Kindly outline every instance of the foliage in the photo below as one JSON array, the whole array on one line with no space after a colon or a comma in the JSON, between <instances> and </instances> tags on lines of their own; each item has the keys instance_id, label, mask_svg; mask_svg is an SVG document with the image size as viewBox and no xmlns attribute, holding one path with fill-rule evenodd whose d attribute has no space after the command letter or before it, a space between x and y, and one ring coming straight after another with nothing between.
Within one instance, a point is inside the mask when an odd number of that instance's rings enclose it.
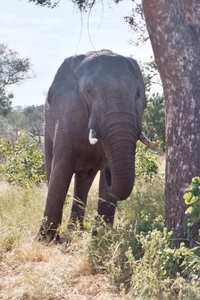
<instances>
[{"instance_id":1,"label":"foliage","mask_svg":"<svg viewBox=\"0 0 200 300\"><path fill-rule=\"evenodd\" d=\"M132 266L132 276L131 278L132 288L129 293L133 296L142 297L142 299L146 299L150 297L150 299L199 299L200 295L195 293L192 285L196 286L196 291L198 290L199 284L198 278L200 258L196 255L192 249L190 249L183 245L178 249L170 249L170 241L172 237L172 233L168 232L165 227L162 231L155 229L148 232L148 234L141 233L138 238L141 243L144 254L142 258L137 262L129 249L127 253L128 259ZM187 284L189 277L194 279L191 283ZM195 264L191 264L191 260L192 260ZM192 259L188 260L188 257Z\"/></svg>"},{"instance_id":2,"label":"foliage","mask_svg":"<svg viewBox=\"0 0 200 300\"><path fill-rule=\"evenodd\" d=\"M74 291L79 298L83 298L83 292L77 295L80 282L84 281L84 287L89 279L90 297L85 290L84 298L90 298L94 283L98 281L98 290L102 287L101 296L106 286L117 287L115 295L110 297L106 294L104 299L117 299L121 300L138 299L167 300L171 299L178 300L184 299L191 300L200 300L199 290L200 258L196 254L198 249L190 248L183 244L176 248L171 247L173 236L164 226L163 218L164 214L164 184L160 178L152 182L136 181L135 191L128 200L120 202L117 208L115 224L112 229L104 225L101 219L95 219L96 201L94 206L94 200L96 193L88 199L86 216L87 229L83 232L79 230L65 231L72 200L70 196L64 207L63 219L64 223L61 227L61 244L56 246L51 244L48 246L34 242L33 237L37 232L46 193L46 187L28 187L24 188L11 185L1 184L0 205L0 225L1 229L0 248L0 269L1 283L0 298L5 292L6 298L17 293L19 299L23 298L25 293L28 300L36 297L35 291L41 291L37 295L37 299L47 299L46 289L48 281L48 294L53 299L58 293L58 284L60 293L59 298L67 297L71 299L70 289L74 285ZM95 225L98 233L95 237L90 235ZM101 285L102 278L106 278L106 285ZM70 187L71 194L74 187ZM93 299L97 294L92 294Z\"/></svg>"},{"instance_id":3,"label":"foliage","mask_svg":"<svg viewBox=\"0 0 200 300\"><path fill-rule=\"evenodd\" d=\"M182 242L179 247L172 247L173 233L168 231L164 226L164 190L162 180L157 178L154 183L148 182L143 185L141 180L136 182L136 190L128 200L119 203L117 209L115 225L112 229L104 225L102 221L93 223L98 233L88 244L89 254L89 259L94 272L106 272L110 275L111 281L117 285L125 297L125 299L167 299L200 299L200 294L197 293L200 285L199 279L200 269L200 257L197 255L199 247L189 248ZM91 223L91 216L88 222Z\"/></svg>"},{"instance_id":4,"label":"foliage","mask_svg":"<svg viewBox=\"0 0 200 300\"><path fill-rule=\"evenodd\" d=\"M150 181L154 178L159 176L158 173L158 156L155 152L154 150L146 149L145 148L142 144L138 143L137 144L136 154L136 158L135 169L136 177L141 179L141 178L145 180L146 181Z\"/></svg>"},{"instance_id":5,"label":"foliage","mask_svg":"<svg viewBox=\"0 0 200 300\"><path fill-rule=\"evenodd\" d=\"M185 201L185 203L188 207L185 213L188 215L188 219L187 224L190 228L192 226L195 224L200 222L200 177L194 177L191 183L186 190L184 195L183 197Z\"/></svg>"},{"instance_id":6,"label":"foliage","mask_svg":"<svg viewBox=\"0 0 200 300\"><path fill-rule=\"evenodd\" d=\"M89 245L89 258L93 267L94 271L105 270L110 274L112 280L115 284L119 285L123 282L130 282L133 269L133 264L127 259L133 256L135 261L139 260L143 257L144 253L139 237L143 229L146 235L150 227L152 231L156 227L163 228L163 219L160 217L155 220L151 225L147 222L150 225L145 228L139 224L134 220L129 220L122 218L117 220L115 228L112 229L103 225L102 226L102 222L96 223L96 227L98 234L97 236L92 238Z\"/></svg>"},{"instance_id":7,"label":"foliage","mask_svg":"<svg viewBox=\"0 0 200 300\"><path fill-rule=\"evenodd\" d=\"M33 106L28 106L23 109L22 112L22 113L24 117L24 125L23 129L24 129L29 132L34 139L38 139L38 143L41 144L41 139L44 134L43 130L44 124L44 105L37 106L31 105Z\"/></svg>"},{"instance_id":8,"label":"foliage","mask_svg":"<svg viewBox=\"0 0 200 300\"><path fill-rule=\"evenodd\" d=\"M164 208L163 185L159 179L159 186L157 181L153 182L146 182L143 187L142 180L136 182L136 191L131 195L130 199L118 203L116 215L115 227L112 229L103 225L101 219L92 224L92 218L89 219L88 223L91 223L93 229L95 227L98 233L96 237L92 238L89 248L91 262L95 270L98 270L104 268L109 272L113 281L119 285L123 282L130 282L131 276L133 270L132 265L127 259L127 255L126 253L131 251L131 253L136 261L142 258L144 254L141 243L138 237L143 232L145 236L150 231L156 229L162 231L164 226L163 221Z\"/></svg>"},{"instance_id":9,"label":"foliage","mask_svg":"<svg viewBox=\"0 0 200 300\"><path fill-rule=\"evenodd\" d=\"M6 117L4 117L0 116L0 138L5 138L12 142L14 142L19 139L19 134L21 130L24 130L29 133L33 139L39 143L41 145L43 140L44 130L44 105L37 106L31 105L33 106L28 106L24 108L20 107L18 107L9 112Z\"/></svg>"},{"instance_id":10,"label":"foliage","mask_svg":"<svg viewBox=\"0 0 200 300\"><path fill-rule=\"evenodd\" d=\"M150 139L151 140L159 140L160 142L160 147L164 152L165 146L165 114L164 97L157 93L149 97L146 110L144 111L143 120L143 129L146 134Z\"/></svg>"},{"instance_id":11,"label":"foliage","mask_svg":"<svg viewBox=\"0 0 200 300\"><path fill-rule=\"evenodd\" d=\"M8 140L13 143L14 142L19 139L20 132L23 128L24 130L24 119L20 109L12 109L5 117L1 116L0 117L0 130L1 128L0 138L4 138Z\"/></svg>"},{"instance_id":12,"label":"foliage","mask_svg":"<svg viewBox=\"0 0 200 300\"><path fill-rule=\"evenodd\" d=\"M11 85L18 84L22 83L25 79L31 78L31 76L29 72L31 68L30 60L27 58L24 59L20 58L17 52L8 48L8 46L3 44L0 44L0 114L5 115L10 111L12 101L10 100L14 97L13 93L7 91L7 88Z\"/></svg>"},{"instance_id":13,"label":"foliage","mask_svg":"<svg viewBox=\"0 0 200 300\"><path fill-rule=\"evenodd\" d=\"M141 68L144 80L146 91L149 92L151 91L153 85L160 85L158 86L162 87L162 85L158 70L157 65L155 61L151 56L151 61L147 62L140 62L140 68Z\"/></svg>"},{"instance_id":14,"label":"foliage","mask_svg":"<svg viewBox=\"0 0 200 300\"><path fill-rule=\"evenodd\" d=\"M194 177L191 183L186 190L183 197L186 205L188 206L185 212L186 215L188 216L186 225L187 227L187 237L190 241L190 243L192 246L195 242L200 241L200 230L199 232L200 224L200 177Z\"/></svg>"},{"instance_id":15,"label":"foliage","mask_svg":"<svg viewBox=\"0 0 200 300\"><path fill-rule=\"evenodd\" d=\"M192 279L196 279L195 280L199 278L200 264L200 257L195 254L199 247L193 248L191 249L187 247L184 243L181 243L179 248L166 248L162 251L160 253L163 257L164 258L162 264L163 275L172 276L172 277L176 276L177 272L181 273L184 277Z\"/></svg>"},{"instance_id":16,"label":"foliage","mask_svg":"<svg viewBox=\"0 0 200 300\"><path fill-rule=\"evenodd\" d=\"M93 267L97 271L104 269L110 274L112 281L121 288L123 287L130 297L141 297L146 300L149 296L152 299L182 299L180 295L189 296L183 299L199 299L199 298L194 298L193 286L199 287L200 258L195 253L195 249L189 249L182 243L178 249L170 248L172 233L167 231L164 227L162 218L157 218L149 229L139 231L136 226L132 227L131 224L126 223L119 225L111 231L102 227L98 232L98 236L92 239L89 248L89 257L92 262ZM168 290L164 296L163 289ZM179 284L180 278L184 284ZM191 279L191 285L186 283Z\"/></svg>"},{"instance_id":17,"label":"foliage","mask_svg":"<svg viewBox=\"0 0 200 300\"><path fill-rule=\"evenodd\" d=\"M143 44L144 44L149 41L149 37L146 26L143 10L142 4L140 0L132 0L132 11L130 16L125 16L124 19L129 25L131 29L132 30L133 30L136 35L137 33L137 41L136 43L132 40L129 42L136 45L137 46Z\"/></svg>"},{"instance_id":18,"label":"foliage","mask_svg":"<svg viewBox=\"0 0 200 300\"><path fill-rule=\"evenodd\" d=\"M142 230L131 222L127 220L119 220L114 229L100 227L97 236L92 239L89 245L89 258L95 271L105 270L109 273L113 282L121 289L123 288L126 299L136 298L147 299L200 299L200 295L196 293L200 285L199 281L200 261L200 257L195 254L196 249L187 248L183 243L179 248L170 248L171 240L173 237L172 232L170 232L164 227L162 218L158 217L154 221L151 227L147 227Z\"/></svg>"},{"instance_id":19,"label":"foliage","mask_svg":"<svg viewBox=\"0 0 200 300\"><path fill-rule=\"evenodd\" d=\"M19 140L12 145L8 140L2 139L0 145L0 153L2 157L3 155L4 160L4 164L1 164L0 171L7 182L14 184L23 186L27 186L35 184L38 184L43 181L45 177L44 162L44 156L40 149L38 148L38 144L29 137L26 133L22 131Z\"/></svg>"},{"instance_id":20,"label":"foliage","mask_svg":"<svg viewBox=\"0 0 200 300\"><path fill-rule=\"evenodd\" d=\"M10 100L14 98L14 94L9 92L3 91L0 86L0 115L6 116L10 111L11 110L12 100Z\"/></svg>"},{"instance_id":21,"label":"foliage","mask_svg":"<svg viewBox=\"0 0 200 300\"><path fill-rule=\"evenodd\" d=\"M162 89L162 85L159 74L157 66L154 60L149 61L151 62L144 63L140 63L141 68L144 80L147 94L147 107L144 112L143 117L143 129L147 136L152 140L160 140L160 147L164 152L165 146L165 110L164 95L157 92L156 93L152 93L154 85L158 86Z\"/></svg>"},{"instance_id":22,"label":"foliage","mask_svg":"<svg viewBox=\"0 0 200 300\"><path fill-rule=\"evenodd\" d=\"M49 8L53 8L57 6L59 4L60 0L56 1L50 0L28 0L29 2L33 2L37 5L39 5L43 7L45 7L45 6Z\"/></svg>"}]
</instances>

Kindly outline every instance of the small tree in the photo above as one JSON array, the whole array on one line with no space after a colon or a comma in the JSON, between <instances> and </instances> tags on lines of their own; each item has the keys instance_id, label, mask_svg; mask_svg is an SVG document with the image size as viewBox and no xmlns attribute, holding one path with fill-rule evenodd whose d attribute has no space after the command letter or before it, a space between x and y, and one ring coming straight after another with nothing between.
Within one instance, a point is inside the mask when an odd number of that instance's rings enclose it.
<instances>
[{"instance_id":1,"label":"small tree","mask_svg":"<svg viewBox=\"0 0 200 300\"><path fill-rule=\"evenodd\" d=\"M40 145L42 141L41 139L44 134L43 130L44 120L44 105L37 106L31 105L33 106L29 106L23 109L22 114L23 114L25 119L24 128Z\"/></svg>"},{"instance_id":2,"label":"small tree","mask_svg":"<svg viewBox=\"0 0 200 300\"><path fill-rule=\"evenodd\" d=\"M41 106L28 106L24 108L12 109L5 117L1 116L0 117L0 138L4 138L7 139L13 143L17 140L19 139L20 133L21 130L25 130L40 146L42 143L42 138L44 134L44 127L43 129L44 121L44 105L39 105Z\"/></svg>"},{"instance_id":3,"label":"small tree","mask_svg":"<svg viewBox=\"0 0 200 300\"><path fill-rule=\"evenodd\" d=\"M12 100L11 100L14 96L12 92L7 91L10 85L19 84L20 84L25 80L30 78L34 75L29 73L31 68L31 64L29 59L27 58L23 59L19 57L18 53L14 50L8 49L7 45L1 44L0 45L0 114L5 116L6 115L7 115L11 108Z\"/></svg>"}]
</instances>

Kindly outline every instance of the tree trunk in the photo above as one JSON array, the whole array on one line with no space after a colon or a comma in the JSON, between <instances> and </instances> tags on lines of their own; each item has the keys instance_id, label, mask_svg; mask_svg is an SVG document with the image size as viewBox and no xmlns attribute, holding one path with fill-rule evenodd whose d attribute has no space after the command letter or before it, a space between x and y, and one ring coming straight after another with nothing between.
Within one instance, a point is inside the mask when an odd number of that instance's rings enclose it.
<instances>
[{"instance_id":1,"label":"tree trunk","mask_svg":"<svg viewBox=\"0 0 200 300\"><path fill-rule=\"evenodd\" d=\"M191 1L185 0L143 0L143 8L147 26L155 57L163 84L166 107L166 181L165 194L166 200L165 217L166 225L169 229L173 229L177 238L186 238L185 225L186 218L183 197L184 192L194 176L200 175L200 0L195 0Z\"/></svg>"}]
</instances>

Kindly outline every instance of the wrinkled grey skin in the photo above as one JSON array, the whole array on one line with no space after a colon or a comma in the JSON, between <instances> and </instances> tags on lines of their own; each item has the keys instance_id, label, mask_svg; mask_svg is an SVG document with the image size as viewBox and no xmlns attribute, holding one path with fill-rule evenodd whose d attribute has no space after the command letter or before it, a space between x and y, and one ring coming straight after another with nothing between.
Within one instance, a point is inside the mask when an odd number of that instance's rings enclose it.
<instances>
[{"instance_id":1,"label":"wrinkled grey skin","mask_svg":"<svg viewBox=\"0 0 200 300\"><path fill-rule=\"evenodd\" d=\"M145 88L141 72L136 61L106 50L96 52L90 52L85 55L80 55L67 58L60 67L49 90L45 106L45 148L46 170L48 182L48 191L44 215L48 229L47 233L52 240L56 229L61 222L63 205L73 174L75 174L74 199L70 219L73 223L77 218L83 224L84 213L88 192L96 174L100 170L98 213L108 223L113 224L116 205L117 201L126 199L130 194L133 188L135 173L135 148L141 132L141 124L143 112L146 106ZM88 138L89 129L93 129L93 136L99 140L96 144L91 145ZM44 235L44 229L41 225L40 235Z\"/></svg>"}]
</instances>

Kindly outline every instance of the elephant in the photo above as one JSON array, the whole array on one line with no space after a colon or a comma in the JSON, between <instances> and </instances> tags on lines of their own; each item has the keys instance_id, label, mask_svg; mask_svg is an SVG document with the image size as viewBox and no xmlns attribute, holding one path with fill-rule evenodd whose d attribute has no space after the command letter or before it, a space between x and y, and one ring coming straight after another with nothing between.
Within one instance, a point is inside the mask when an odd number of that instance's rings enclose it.
<instances>
[{"instance_id":1,"label":"elephant","mask_svg":"<svg viewBox=\"0 0 200 300\"><path fill-rule=\"evenodd\" d=\"M158 141L152 143L142 132L142 117L146 104L145 87L142 75L137 62L133 58L125 57L108 50L92 51L85 54L77 55L66 58L59 68L47 94L45 105L45 163L48 185L46 203L43 222L39 231L40 236L47 235L50 240L57 238L56 231L62 220L63 206L71 180L74 174L74 194L69 224L78 221L83 228L84 214L89 190L98 171L100 172L98 206L97 211L106 223L113 225L117 201L127 199L132 192L135 176L135 157L136 143L138 139L151 148L158 147Z\"/></svg>"}]
</instances>

